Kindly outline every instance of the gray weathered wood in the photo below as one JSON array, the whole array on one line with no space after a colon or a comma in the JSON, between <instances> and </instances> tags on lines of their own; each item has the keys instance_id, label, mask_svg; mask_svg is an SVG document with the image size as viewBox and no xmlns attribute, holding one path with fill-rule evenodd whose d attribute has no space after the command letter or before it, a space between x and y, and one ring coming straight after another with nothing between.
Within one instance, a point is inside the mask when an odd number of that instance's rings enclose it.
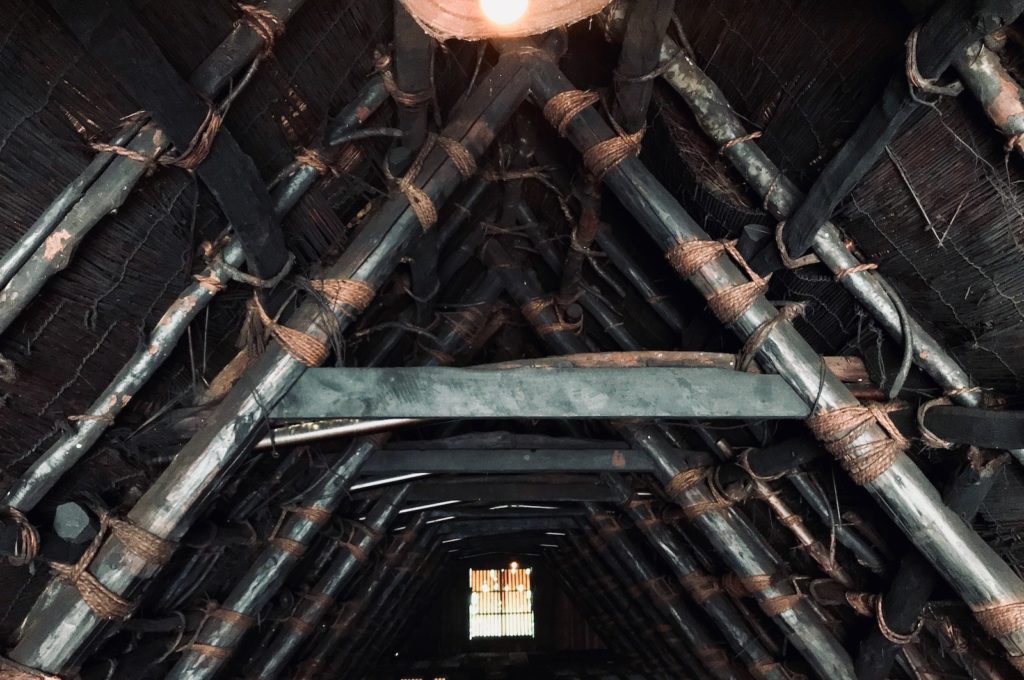
<instances>
[{"instance_id":1,"label":"gray weathered wood","mask_svg":"<svg viewBox=\"0 0 1024 680\"><path fill-rule=\"evenodd\" d=\"M716 369L693 368L563 369L494 371L474 369L417 367L413 368L320 368L306 371L272 412L272 417L282 419L349 417L368 418L418 417L427 418L609 418L632 417L689 418L806 418L810 409L780 377Z\"/></svg>"}]
</instances>

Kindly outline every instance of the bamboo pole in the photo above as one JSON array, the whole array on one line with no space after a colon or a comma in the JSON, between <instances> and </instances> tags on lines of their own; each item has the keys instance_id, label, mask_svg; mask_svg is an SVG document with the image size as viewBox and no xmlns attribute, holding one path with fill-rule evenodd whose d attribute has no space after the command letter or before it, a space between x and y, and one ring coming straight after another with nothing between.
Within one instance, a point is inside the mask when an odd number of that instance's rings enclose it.
<instances>
[{"instance_id":1,"label":"bamboo pole","mask_svg":"<svg viewBox=\"0 0 1024 680\"><path fill-rule=\"evenodd\" d=\"M135 395L170 355L190 324L206 308L221 289L231 281L233 271L243 263L244 255L236 239L230 239L219 254L184 292L171 305L156 323L145 343L126 363L110 385L100 393L89 408L79 419L73 432L63 437L38 457L20 479L8 489L2 504L24 513L31 511L45 495L91 448ZM328 136L351 131L378 109L383 101L382 86L372 80L330 124ZM296 162L300 167L281 180L272 196L276 219L282 218L312 186L319 175L318 169Z\"/></svg>"},{"instance_id":2,"label":"bamboo pole","mask_svg":"<svg viewBox=\"0 0 1024 680\"><path fill-rule=\"evenodd\" d=\"M623 618L627 625L645 640L645 653L651 656L656 668L678 678L683 672L699 676L704 672L700 664L684 646L675 634L671 625L656 611L643 608L629 592L633 583L620 563L607 554L593 530L586 524L580 523L580 531L568 534L567 539L579 557L577 568L590 570L593 586L606 597L612 608L613 616Z\"/></svg>"},{"instance_id":3,"label":"bamboo pole","mask_svg":"<svg viewBox=\"0 0 1024 680\"><path fill-rule=\"evenodd\" d=\"M325 613L329 603L313 600L301 602L303 612L298 619L299 625L285 627L275 644L271 645L272 651L258 677L275 677ZM264 567L258 563L248 572L252 576L243 580L224 603L223 607L254 617L273 593ZM464 323L451 318L442 324L443 330L438 334L439 342L433 353L423 363L428 366L451 362L452 355L464 348L473 331L473 322ZM342 554L314 590L333 599L347 581L358 560L358 552ZM210 677L217 672L227 659L221 657L203 658L201 654L192 654L181 659L168 677L193 679ZM500 292L500 279L495 275L485 275L482 282L473 288L465 301L474 308L491 306ZM197 639L199 643L232 649L239 643L240 633L233 638L218 633L224 626L215 622L213 635L206 636L201 632ZM309 544L309 539L284 526L279 535L304 543ZM397 504L408 494L405 488L399 499L381 509L382 513L390 512L389 506L397 513ZM255 601L257 596L251 592L257 588L270 590ZM378 449L378 445L371 443L363 460ZM284 558L278 555L270 555L275 564ZM375 539L364 548L359 548L363 553L375 543ZM276 579L272 586L280 586L280 579ZM268 550L272 553L280 553L280 549ZM370 521L371 530L379 531ZM301 517L294 517L290 522L297 522ZM303 501L300 505L309 506L309 502Z\"/></svg>"},{"instance_id":4,"label":"bamboo pole","mask_svg":"<svg viewBox=\"0 0 1024 680\"><path fill-rule=\"evenodd\" d=\"M683 97L703 130L715 143L723 147L738 139L747 139L748 131L719 88L670 37L661 44L662 59L667 68L662 75L665 81ZM862 263L847 247L840 231L831 221L826 221L816 233L811 249L822 263L839 277L839 281L847 290L897 342L903 342L905 337L900 314L891 296L892 288L876 270L856 270ZM760 148L754 140L724 147L724 154L763 200L764 207L778 220L786 220L803 200L804 194ZM914 362L938 384L956 404L978 407L982 399L969 376L940 342L910 316L910 333ZM611 8L608 15L609 34L621 33L625 9L618 5ZM989 61L987 66L979 65L979 81L988 81L987 96L991 96L993 80L1007 84L994 72L980 74L993 65ZM1014 457L1024 465L1024 450L1012 450ZM1024 132L1024 115L1018 119ZM988 98L979 95L984 103Z\"/></svg>"},{"instance_id":5,"label":"bamboo pole","mask_svg":"<svg viewBox=\"0 0 1024 680\"><path fill-rule=\"evenodd\" d=\"M771 576L773 582L758 591L759 597L765 601L796 595L794 588L785 581L782 566L784 562L750 524L748 520L734 508L727 507L698 516L693 523L721 553L732 570L745 577ZM771 618L821 676L853 679L852 660L808 603L798 600L793 607L775 613ZM517 268L506 252L496 242L485 243L482 253L486 261L504 274L508 292L518 304L524 305L540 296L540 285L532 274ZM656 427L633 428L618 427L632 444L647 451L659 467L659 481L666 485L684 470L666 459L666 455L673 445ZM553 351L570 354L582 351L582 340L573 333L562 330L540 334ZM688 489L683 495L673 494L673 499L682 504L706 504L715 502L706 483L697 488ZM539 328L551 328L555 320L549 309L530 320Z\"/></svg>"},{"instance_id":6,"label":"bamboo pole","mask_svg":"<svg viewBox=\"0 0 1024 680\"><path fill-rule=\"evenodd\" d=\"M939 576L919 554L913 551L905 554L878 607L881 614L879 622L861 642L855 665L859 680L883 680L888 677L897 655L903 646L899 641L911 637L934 589L939 585ZM1002 469L1006 457L985 461L977 450L951 482L944 494L944 499L951 509L969 522L973 519ZM894 633L882 633L883 626Z\"/></svg>"},{"instance_id":7,"label":"bamboo pole","mask_svg":"<svg viewBox=\"0 0 1024 680\"><path fill-rule=\"evenodd\" d=\"M162 540L176 540L185 532L241 456L256 439L266 413L304 372L306 366L275 342L217 407L206 426L190 441L129 513L130 522ZM19 643L7 654L18 663L50 673L58 673L86 655L107 624L83 600L76 589L61 579L53 579L27 616ZM361 281L376 291L423 227L408 198L399 194L383 204L338 261L324 273L323 278ZM480 157L526 94L530 77L519 55L505 57L470 97L445 130L445 136L462 142L472 156ZM116 535L107 538L92 559L89 572L107 589L121 597L134 597L159 570L159 566L133 554ZM433 205L442 205L462 179L462 175L443 149L435 149L424 155L421 171L412 179ZM328 342L323 306L310 300L296 314L291 327L320 343ZM328 329L342 331L359 310L348 305L333 307Z\"/></svg>"},{"instance_id":8,"label":"bamboo pole","mask_svg":"<svg viewBox=\"0 0 1024 680\"><path fill-rule=\"evenodd\" d=\"M294 680L308 680L325 675L330 670L327 666L337 659L340 644L352 633L356 621L388 584L397 587L403 577L424 566L436 548L433 537L436 532L432 527L424 527L425 516L421 513L409 528L415 532L415 540L409 541L409 534L395 537L391 542L385 558L376 564L372 571L363 579L357 596L341 604L331 625L314 642L295 674Z\"/></svg>"},{"instance_id":9,"label":"bamboo pole","mask_svg":"<svg viewBox=\"0 0 1024 680\"><path fill-rule=\"evenodd\" d=\"M785 680L789 677L785 670L764 646L722 589L715 578L706 573L688 547L674 535L670 529L656 517L649 501L637 501L629 500L622 506L626 514L664 558L677 579L695 602L702 607L721 632L732 651L754 677L763 680ZM606 475L606 481L614 489L623 492L629 491L619 475Z\"/></svg>"},{"instance_id":10,"label":"bamboo pole","mask_svg":"<svg viewBox=\"0 0 1024 680\"><path fill-rule=\"evenodd\" d=\"M434 100L433 65L435 43L412 16L400 0L394 0L395 73L390 77L388 87L397 107L399 128L404 132L401 141L388 155L388 166L394 174L404 173L427 138L429 107Z\"/></svg>"},{"instance_id":11,"label":"bamboo pole","mask_svg":"<svg viewBox=\"0 0 1024 680\"><path fill-rule=\"evenodd\" d=\"M682 639L704 667L709 676L723 679L734 678L736 671L724 649L720 647L699 619L682 603L679 589L662 577L626 536L623 526L596 503L588 502L583 505L590 514L590 520L603 544L623 562L636 578L637 588L630 593L642 597L641 592L647 595L648 601L664 615L677 630Z\"/></svg>"},{"instance_id":12,"label":"bamboo pole","mask_svg":"<svg viewBox=\"0 0 1024 680\"><path fill-rule=\"evenodd\" d=\"M862 480L866 490L873 495L901 529L954 588L1013 657L1024 656L1024 628L1004 620L1024 604L1024 582L964 521L946 507L932 484L879 425L867 424L842 437L852 465L862 464L870 452L892 453L891 465ZM757 352L762 361L776 370L816 411L811 420L861 404L835 376L822 369L821 359L787 320L779 319L776 308L759 293L748 308L730 320L730 325L745 341L770 322L772 331ZM670 251L686 241L709 241L708 237L637 159L629 156L607 171L604 180L664 251ZM701 266L689 279L706 298L751 282L731 260L721 257ZM569 139L583 151L616 136L595 111L585 110L570 121L567 128ZM573 87L550 60L534 59L534 95L541 103Z\"/></svg>"},{"instance_id":13,"label":"bamboo pole","mask_svg":"<svg viewBox=\"0 0 1024 680\"><path fill-rule=\"evenodd\" d=\"M119 154L95 179L50 233L0 291L0 333L5 332L41 289L47 280L65 268L69 263L74 251L93 227L106 215L118 209L138 183L152 167L150 162L140 162ZM257 58L265 44L263 38L248 21L240 21L229 35L194 72L190 81L200 95L212 100L229 80ZM150 159L155 159L169 147L168 136L151 123L144 126L126 146L131 151ZM283 27L289 18L304 4L305 0L267 0L258 9L266 13L268 25ZM58 202L69 193L66 188L58 197ZM43 215L54 212L53 204Z\"/></svg>"},{"instance_id":14,"label":"bamboo pole","mask_svg":"<svg viewBox=\"0 0 1024 680\"><path fill-rule=\"evenodd\" d=\"M351 538L353 548L341 550L312 589L301 597L295 607L290 618L286 620L269 642L262 646L252 677L264 679L276 678L290 661L300 646L319 625L331 605L373 552L380 541L383 534L393 522L400 506L400 498L407 494L409 486L405 485L393 489L378 500L368 514L366 522L369 531L359 531L357 536Z\"/></svg>"},{"instance_id":15,"label":"bamboo pole","mask_svg":"<svg viewBox=\"0 0 1024 680\"><path fill-rule=\"evenodd\" d=\"M214 677L231 658L240 641L303 557L305 552L347 495L348 486L366 460L378 448L372 438L361 438L352 442L344 455L339 456L323 479L304 495L293 510L285 509L278 527L262 551L235 584L216 612L205 621L166 677L181 680ZM385 494L384 501L394 514L407 495L409 487L400 487Z\"/></svg>"},{"instance_id":16,"label":"bamboo pole","mask_svg":"<svg viewBox=\"0 0 1024 680\"><path fill-rule=\"evenodd\" d=\"M0 258L0 291L4 288L16 273L51 234L60 222L88 190L93 183L107 168L115 158L114 153L100 152L76 178L62 190L50 205L19 239L17 243ZM125 126L110 142L113 146L126 146L142 128L144 122L140 120Z\"/></svg>"}]
</instances>

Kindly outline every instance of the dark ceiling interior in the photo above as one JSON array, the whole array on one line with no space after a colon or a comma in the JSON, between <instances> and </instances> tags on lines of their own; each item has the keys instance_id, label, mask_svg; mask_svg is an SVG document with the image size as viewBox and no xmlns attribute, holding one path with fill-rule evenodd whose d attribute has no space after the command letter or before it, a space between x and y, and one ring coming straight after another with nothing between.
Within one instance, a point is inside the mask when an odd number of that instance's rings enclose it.
<instances>
[{"instance_id":1,"label":"dark ceiling interior","mask_svg":"<svg viewBox=\"0 0 1024 680\"><path fill-rule=\"evenodd\" d=\"M430 35L402 4L372 0L179 0L0 0L0 417L0 680L43 678L668 678L1015 678L1024 666L1024 414L1024 295L1020 68L1024 45L1019 2L618 1L585 19L525 38L470 41ZM471 569L504 575L529 569L532 635L470 637L485 593L466 586ZM813 263L778 263L809 223ZM638 390L625 374L661 376Z\"/></svg>"}]
</instances>

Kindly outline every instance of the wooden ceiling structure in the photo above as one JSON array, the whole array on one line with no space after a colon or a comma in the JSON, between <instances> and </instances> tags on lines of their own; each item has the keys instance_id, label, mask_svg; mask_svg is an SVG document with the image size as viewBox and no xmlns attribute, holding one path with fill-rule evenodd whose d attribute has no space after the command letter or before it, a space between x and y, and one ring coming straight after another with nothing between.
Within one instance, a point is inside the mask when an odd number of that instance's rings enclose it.
<instances>
[{"instance_id":1,"label":"wooden ceiling structure","mask_svg":"<svg viewBox=\"0 0 1024 680\"><path fill-rule=\"evenodd\" d=\"M3 1L0 85L0 212L6 219L0 274L0 379L5 388L0 581L8 588L0 678L400 677L390 662L445 571L490 554L527 554L554 575L614 657L604 678L1013 678L1024 672L1024 586L1013 506L1024 500L1024 412L1018 411L1020 220L1017 196L1024 135L1024 99L1017 79L1024 0L909 2L880 14L873 0L836 8L729 1L698 9L666 0L527 2L522 27L488 28L477 2L274 0L228 7L122 0ZM858 35L832 46L821 40L821 27ZM792 34L782 45L766 30L784 20Z\"/></svg>"}]
</instances>

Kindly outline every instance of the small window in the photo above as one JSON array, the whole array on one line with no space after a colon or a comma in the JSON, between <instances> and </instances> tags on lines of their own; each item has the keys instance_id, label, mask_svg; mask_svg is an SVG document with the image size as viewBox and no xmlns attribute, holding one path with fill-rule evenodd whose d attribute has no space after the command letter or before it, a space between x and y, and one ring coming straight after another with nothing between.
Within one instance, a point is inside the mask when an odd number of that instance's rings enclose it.
<instances>
[{"instance_id":1,"label":"small window","mask_svg":"<svg viewBox=\"0 0 1024 680\"><path fill-rule=\"evenodd\" d=\"M532 568L523 568L513 561L507 569L470 570L469 638L522 637L534 637L534 618L531 582Z\"/></svg>"}]
</instances>

